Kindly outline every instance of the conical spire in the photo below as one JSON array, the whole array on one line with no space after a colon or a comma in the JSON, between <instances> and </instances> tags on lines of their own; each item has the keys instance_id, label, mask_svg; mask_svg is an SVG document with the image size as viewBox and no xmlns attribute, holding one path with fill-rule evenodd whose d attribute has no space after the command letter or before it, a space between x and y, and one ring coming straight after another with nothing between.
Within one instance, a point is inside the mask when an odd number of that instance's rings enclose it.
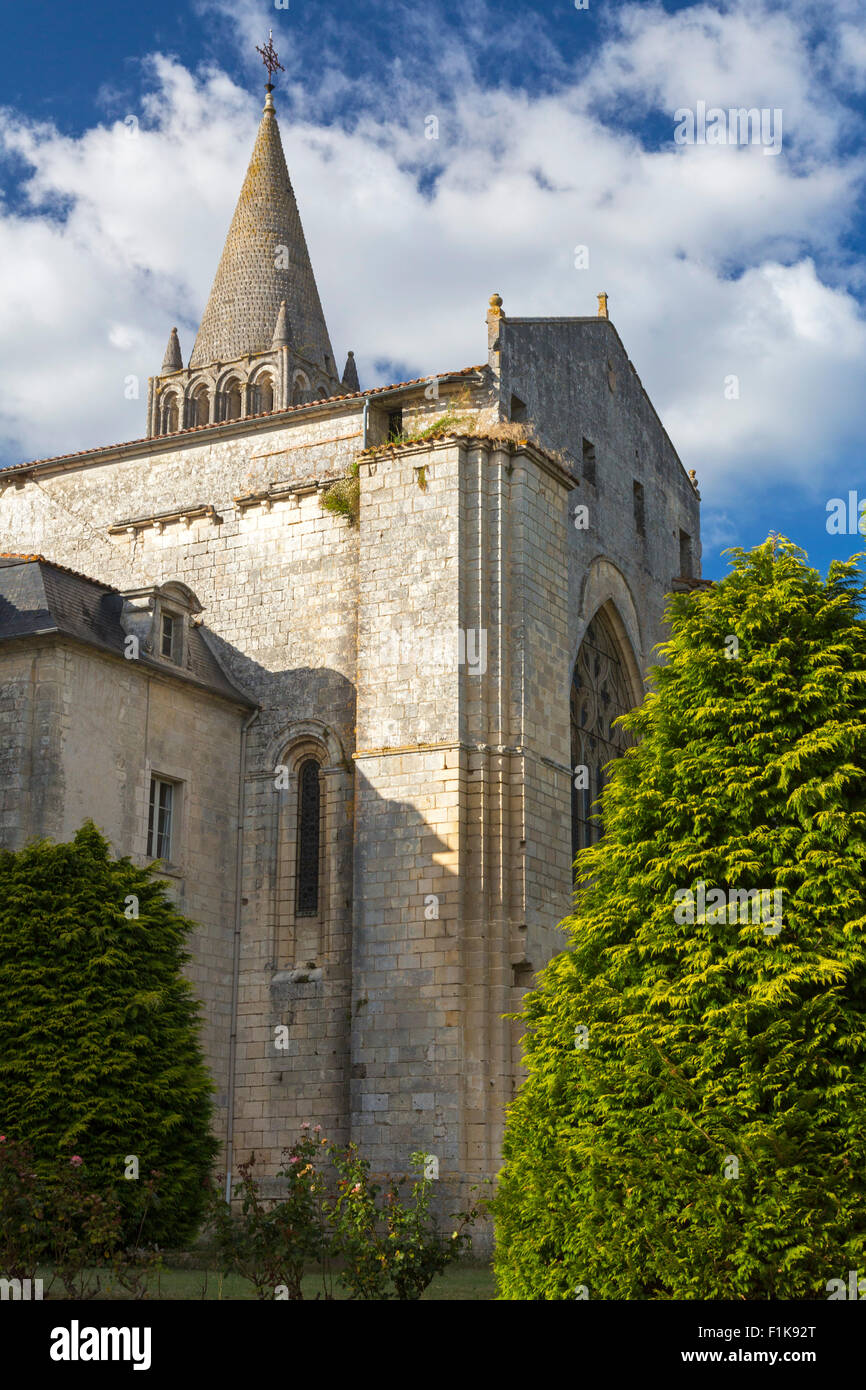
<instances>
[{"instance_id":1,"label":"conical spire","mask_svg":"<svg viewBox=\"0 0 866 1390\"><path fill-rule=\"evenodd\" d=\"M285 301L297 354L319 364L331 376L333 355L301 223L284 156L272 96L269 90L253 152L190 360L192 369L214 361L233 362L249 353L270 350L281 302Z\"/></svg>"},{"instance_id":2,"label":"conical spire","mask_svg":"<svg viewBox=\"0 0 866 1390\"><path fill-rule=\"evenodd\" d=\"M291 326L288 319L286 305L286 301L282 299L274 331L271 347L275 350L282 347L289 347L293 345Z\"/></svg>"},{"instance_id":3,"label":"conical spire","mask_svg":"<svg viewBox=\"0 0 866 1390\"><path fill-rule=\"evenodd\" d=\"M360 384L353 351L349 351L346 362L342 378L342 384L350 391L360 391Z\"/></svg>"},{"instance_id":4,"label":"conical spire","mask_svg":"<svg viewBox=\"0 0 866 1390\"><path fill-rule=\"evenodd\" d=\"M183 365L181 351L176 327L173 327L170 333L162 366L162 373L170 372L181 369Z\"/></svg>"}]
</instances>

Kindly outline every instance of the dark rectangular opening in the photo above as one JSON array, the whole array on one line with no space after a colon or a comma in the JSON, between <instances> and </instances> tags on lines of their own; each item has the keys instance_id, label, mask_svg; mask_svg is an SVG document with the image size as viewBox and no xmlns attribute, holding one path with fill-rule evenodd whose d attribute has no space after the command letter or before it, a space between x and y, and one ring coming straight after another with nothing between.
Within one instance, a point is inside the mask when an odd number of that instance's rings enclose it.
<instances>
[{"instance_id":1,"label":"dark rectangular opening","mask_svg":"<svg viewBox=\"0 0 866 1390\"><path fill-rule=\"evenodd\" d=\"M596 456L594 444L585 438L582 438L582 477L588 482L596 484Z\"/></svg>"},{"instance_id":2,"label":"dark rectangular opening","mask_svg":"<svg viewBox=\"0 0 866 1390\"><path fill-rule=\"evenodd\" d=\"M633 498L635 527L639 536L645 536L645 506L643 485L635 479L633 486Z\"/></svg>"},{"instance_id":3,"label":"dark rectangular opening","mask_svg":"<svg viewBox=\"0 0 866 1390\"><path fill-rule=\"evenodd\" d=\"M388 412L388 418L387 437L388 441L398 440L402 435L403 431L403 415L402 408Z\"/></svg>"},{"instance_id":4,"label":"dark rectangular opening","mask_svg":"<svg viewBox=\"0 0 866 1390\"><path fill-rule=\"evenodd\" d=\"M679 534L680 562L679 573L681 577L688 578L693 578L692 540L691 535L680 528Z\"/></svg>"},{"instance_id":5,"label":"dark rectangular opening","mask_svg":"<svg viewBox=\"0 0 866 1390\"><path fill-rule=\"evenodd\" d=\"M515 422L525 422L527 419L527 408L526 403L514 394L512 394L510 404L510 419Z\"/></svg>"}]
</instances>

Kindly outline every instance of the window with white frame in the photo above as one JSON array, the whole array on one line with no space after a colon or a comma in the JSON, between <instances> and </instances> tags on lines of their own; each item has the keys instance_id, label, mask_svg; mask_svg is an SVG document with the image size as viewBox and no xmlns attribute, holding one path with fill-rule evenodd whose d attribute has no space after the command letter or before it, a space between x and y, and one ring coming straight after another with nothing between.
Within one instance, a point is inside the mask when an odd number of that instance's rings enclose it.
<instances>
[{"instance_id":1,"label":"window with white frame","mask_svg":"<svg viewBox=\"0 0 866 1390\"><path fill-rule=\"evenodd\" d=\"M176 784L162 777L151 776L149 802L147 852L151 858L168 862L172 862L175 834L175 824L178 800L178 788Z\"/></svg>"}]
</instances>

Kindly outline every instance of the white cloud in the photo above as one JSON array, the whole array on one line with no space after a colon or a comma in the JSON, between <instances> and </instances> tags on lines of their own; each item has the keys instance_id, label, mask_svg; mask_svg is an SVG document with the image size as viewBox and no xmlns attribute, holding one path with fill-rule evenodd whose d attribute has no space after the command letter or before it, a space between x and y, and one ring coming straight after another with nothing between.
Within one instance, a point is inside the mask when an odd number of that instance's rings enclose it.
<instances>
[{"instance_id":1,"label":"white cloud","mask_svg":"<svg viewBox=\"0 0 866 1390\"><path fill-rule=\"evenodd\" d=\"M593 63L537 97L481 83L471 54L433 31L428 62L440 60L439 83L421 90L404 66L391 86L378 74L355 85L326 62L300 102L303 53L286 54L288 92L278 99L287 156L337 357L353 347L366 385L378 359L401 363L421 375L484 360L486 298L498 289L512 314L592 314L598 289L610 292L612 317L686 465L698 469L704 498L721 508L759 481L810 479L863 430L862 381L866 334L844 245L862 189L865 161L844 139L851 117L811 66L798 7L783 13L741 3L720 12L702 6L668 15L654 6L624 6ZM143 434L146 375L159 369L169 329L176 322L188 357L254 137L259 104L215 67L195 77L176 62L155 55L137 134L122 120L73 140L5 113L0 141L32 166L28 207L0 217L0 352L7 365L1 422L19 457L49 454ZM645 147L625 115L674 111L697 102L784 107L786 147L781 158L763 158L760 149ZM434 166L440 171L432 194L418 192L418 174ZM263 11L248 2L238 13L241 30L250 30ZM425 140L424 120L432 112L440 119L440 140ZM590 270L574 269L575 245L590 247ZM349 124L323 112L337 99L352 112ZM140 400L123 397L128 374L141 378ZM739 400L725 400L724 381L739 377Z\"/></svg>"}]
</instances>

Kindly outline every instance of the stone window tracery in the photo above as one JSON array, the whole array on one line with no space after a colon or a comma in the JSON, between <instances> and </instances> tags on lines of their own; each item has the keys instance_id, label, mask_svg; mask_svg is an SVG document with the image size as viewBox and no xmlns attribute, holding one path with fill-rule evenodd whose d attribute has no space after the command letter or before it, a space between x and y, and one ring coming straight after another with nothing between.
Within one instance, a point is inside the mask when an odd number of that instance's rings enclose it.
<instances>
[{"instance_id":1,"label":"stone window tracery","mask_svg":"<svg viewBox=\"0 0 866 1390\"><path fill-rule=\"evenodd\" d=\"M598 808L593 808L605 785L605 765L623 754L633 741L630 735L613 721L632 709L634 703L620 645L608 619L599 610L588 626L576 660L571 690L572 830L572 855L600 839L602 831Z\"/></svg>"}]
</instances>

